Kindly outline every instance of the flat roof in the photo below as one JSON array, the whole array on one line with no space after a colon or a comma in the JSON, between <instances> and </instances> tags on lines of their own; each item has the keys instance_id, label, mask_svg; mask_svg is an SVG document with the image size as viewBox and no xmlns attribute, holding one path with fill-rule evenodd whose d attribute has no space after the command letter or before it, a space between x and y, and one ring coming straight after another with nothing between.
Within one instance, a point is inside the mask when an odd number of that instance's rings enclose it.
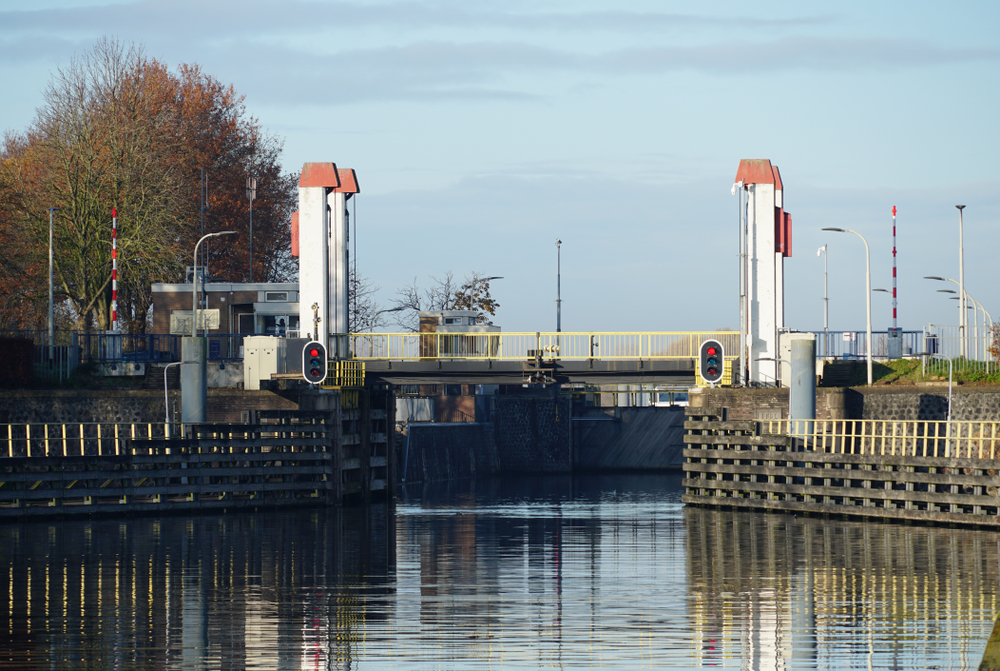
<instances>
[{"instance_id":1,"label":"flat roof","mask_svg":"<svg viewBox=\"0 0 1000 671\"><path fill-rule=\"evenodd\" d=\"M204 285L206 291L213 292L258 291L297 291L299 287L298 282L280 283L216 283L210 282ZM180 283L176 284L166 283L152 283L151 287L152 293L162 293L193 292L192 283ZM199 290L203 285L199 284Z\"/></svg>"}]
</instances>

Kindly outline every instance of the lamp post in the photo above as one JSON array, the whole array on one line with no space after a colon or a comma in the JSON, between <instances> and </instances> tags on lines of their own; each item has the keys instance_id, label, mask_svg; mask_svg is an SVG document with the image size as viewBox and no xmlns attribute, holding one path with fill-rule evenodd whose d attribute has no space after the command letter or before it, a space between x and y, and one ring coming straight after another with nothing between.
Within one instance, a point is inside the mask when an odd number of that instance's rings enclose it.
<instances>
[{"instance_id":1,"label":"lamp post","mask_svg":"<svg viewBox=\"0 0 1000 671\"><path fill-rule=\"evenodd\" d=\"M828 332L828 246L825 244L817 250L817 256L824 256L824 261L824 331Z\"/></svg>"},{"instance_id":2,"label":"lamp post","mask_svg":"<svg viewBox=\"0 0 1000 671\"><path fill-rule=\"evenodd\" d=\"M971 298L973 297L967 295L966 298L974 304L966 306L967 311L971 309L973 311L974 317L973 330L975 334L974 338L978 339L979 314L976 307L977 303ZM949 297L949 300L960 300L957 291L945 289L936 291L940 293L956 294L953 296ZM984 316L984 326L986 321Z\"/></svg>"},{"instance_id":3,"label":"lamp post","mask_svg":"<svg viewBox=\"0 0 1000 671\"><path fill-rule=\"evenodd\" d=\"M246 193L249 200L249 231L250 235L249 246L250 270L250 283L253 283L253 212L252 205L256 195L257 183L255 177L247 177L247 184Z\"/></svg>"},{"instance_id":4,"label":"lamp post","mask_svg":"<svg viewBox=\"0 0 1000 671\"><path fill-rule=\"evenodd\" d=\"M400 305L395 307L381 310L377 311L373 316L372 315L370 328L374 331L374 329L381 325L378 321L378 316L384 313L389 313L398 312L402 310L406 309L407 306ZM360 324L356 324L356 326L360 326Z\"/></svg>"},{"instance_id":5,"label":"lamp post","mask_svg":"<svg viewBox=\"0 0 1000 671\"><path fill-rule=\"evenodd\" d=\"M198 257L198 248L205 240L213 237L217 237L225 235L236 234L236 231L221 231L223 232L210 233L201 237L194 247L193 260L194 266L193 289L193 307L192 316L191 337L196 337L197 296L198 278L199 274Z\"/></svg>"},{"instance_id":6,"label":"lamp post","mask_svg":"<svg viewBox=\"0 0 1000 671\"><path fill-rule=\"evenodd\" d=\"M53 218L54 212L60 209L55 207L48 208L49 214L49 237L48 260L49 264L48 291L49 310L48 315L48 351L49 365L50 371L54 366L54 302L53 279Z\"/></svg>"},{"instance_id":7,"label":"lamp post","mask_svg":"<svg viewBox=\"0 0 1000 671\"><path fill-rule=\"evenodd\" d=\"M203 235L195 245L193 254L194 274L192 285L192 311L191 336L182 339L182 361L195 361L198 365L194 371L182 369L181 381L182 395L182 421L188 425L206 421L207 385L207 355L206 338L197 338L197 310L199 269L198 260L198 248L206 239L219 236L235 234L235 231L223 231Z\"/></svg>"},{"instance_id":8,"label":"lamp post","mask_svg":"<svg viewBox=\"0 0 1000 671\"><path fill-rule=\"evenodd\" d=\"M960 334L962 350L962 356L967 358L967 349L966 334L967 318L965 308L966 304L965 300L964 281L964 255L963 232L963 211L966 205L955 205L959 212L959 265L960 319Z\"/></svg>"},{"instance_id":9,"label":"lamp post","mask_svg":"<svg viewBox=\"0 0 1000 671\"><path fill-rule=\"evenodd\" d=\"M985 317L988 318L991 330L992 330L993 321L991 316L982 304L978 303L972 296L965 292L962 283L953 279L934 276L925 276L924 279L939 281L945 281L950 282L959 286L959 295L964 297L966 301L971 301L982 309ZM962 323L962 316L964 316L965 310L960 310L964 315L960 315L960 323ZM963 338L963 345L964 343L964 336Z\"/></svg>"},{"instance_id":10,"label":"lamp post","mask_svg":"<svg viewBox=\"0 0 1000 671\"><path fill-rule=\"evenodd\" d=\"M165 405L165 437L170 438L170 433L169 399L168 388L168 369L173 366L192 364L197 364L197 361L182 361L169 363L164 366L164 383Z\"/></svg>"},{"instance_id":11,"label":"lamp post","mask_svg":"<svg viewBox=\"0 0 1000 671\"><path fill-rule=\"evenodd\" d=\"M557 323L556 333L561 332L561 239L556 239L557 254Z\"/></svg>"},{"instance_id":12,"label":"lamp post","mask_svg":"<svg viewBox=\"0 0 1000 671\"><path fill-rule=\"evenodd\" d=\"M866 286L867 338L867 383L870 387L873 381L872 360L872 341L871 318L871 285L870 262L870 252L868 243L864 236L856 231L850 229L834 228L823 228L824 231L852 233L861 238L865 246L866 258Z\"/></svg>"}]
</instances>

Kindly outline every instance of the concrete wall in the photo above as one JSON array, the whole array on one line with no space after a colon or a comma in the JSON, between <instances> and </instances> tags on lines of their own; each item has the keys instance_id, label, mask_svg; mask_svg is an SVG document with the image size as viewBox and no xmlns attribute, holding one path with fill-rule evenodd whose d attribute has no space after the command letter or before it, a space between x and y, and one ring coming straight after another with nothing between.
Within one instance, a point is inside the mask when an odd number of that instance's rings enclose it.
<instances>
[{"instance_id":1,"label":"concrete wall","mask_svg":"<svg viewBox=\"0 0 1000 671\"><path fill-rule=\"evenodd\" d=\"M573 419L573 440L575 448L574 466L584 469L636 469L643 470L680 468L683 462L684 408L676 407L648 407L589 409L584 415Z\"/></svg>"},{"instance_id":2,"label":"concrete wall","mask_svg":"<svg viewBox=\"0 0 1000 671\"><path fill-rule=\"evenodd\" d=\"M500 396L493 396L492 419L501 471L507 473L569 473L572 469L572 426L571 399L551 396Z\"/></svg>"},{"instance_id":3,"label":"concrete wall","mask_svg":"<svg viewBox=\"0 0 1000 671\"><path fill-rule=\"evenodd\" d=\"M914 387L817 388L817 419L942 420L947 419L948 383L932 383ZM697 407L727 407L729 419L761 419L761 414L779 413L781 419L788 418L788 388L761 388L757 389L725 388L709 389L705 388L691 394L691 405ZM955 385L952 391L952 419L958 421L1000 421L1000 386L964 386Z\"/></svg>"},{"instance_id":4,"label":"concrete wall","mask_svg":"<svg viewBox=\"0 0 1000 671\"><path fill-rule=\"evenodd\" d=\"M165 420L164 394L162 390L103 391L69 390L0 392L0 423L64 423L83 422L160 423ZM285 396L273 392L220 389L208 391L207 421L212 422L240 422L244 410L252 409L297 410L298 406L297 394ZM180 407L180 391L170 390L171 409Z\"/></svg>"},{"instance_id":5,"label":"concrete wall","mask_svg":"<svg viewBox=\"0 0 1000 671\"><path fill-rule=\"evenodd\" d=\"M494 475L500 470L493 425L486 423L455 423L451 424L421 423L408 425L408 434L404 437L398 463L402 481L407 483L433 481Z\"/></svg>"},{"instance_id":6,"label":"concrete wall","mask_svg":"<svg viewBox=\"0 0 1000 671\"><path fill-rule=\"evenodd\" d=\"M906 420L947 420L948 383L937 384L906 389L858 388L848 398L850 416L863 419ZM952 392L952 419L959 421L1000 421L1000 386L954 386Z\"/></svg>"}]
</instances>

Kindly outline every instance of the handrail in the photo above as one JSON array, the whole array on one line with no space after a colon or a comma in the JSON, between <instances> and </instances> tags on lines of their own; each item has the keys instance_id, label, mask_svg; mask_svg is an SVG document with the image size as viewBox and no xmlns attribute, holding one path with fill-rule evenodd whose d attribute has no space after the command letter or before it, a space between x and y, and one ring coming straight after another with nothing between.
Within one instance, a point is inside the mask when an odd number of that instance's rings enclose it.
<instances>
[{"instance_id":1,"label":"handrail","mask_svg":"<svg viewBox=\"0 0 1000 671\"><path fill-rule=\"evenodd\" d=\"M908 421L851 419L843 420L760 420L761 433L790 436L799 443L797 449L835 454L986 459L1000 459L1000 422L984 421L906 420Z\"/></svg>"},{"instance_id":2,"label":"handrail","mask_svg":"<svg viewBox=\"0 0 1000 671\"><path fill-rule=\"evenodd\" d=\"M496 332L474 333L360 333L344 334L349 338L351 358L361 360L417 361L422 360L494 360L525 361L533 359L550 360L676 360L697 358L701 342L707 339L716 339L723 343L728 359L737 358L739 334L731 331L715 332L624 332Z\"/></svg>"},{"instance_id":3,"label":"handrail","mask_svg":"<svg viewBox=\"0 0 1000 671\"><path fill-rule=\"evenodd\" d=\"M126 441L161 439L179 432L171 430L171 426L161 422L138 423L94 422L68 422L64 423L12 423L0 424L0 457L108 456L125 454Z\"/></svg>"}]
</instances>

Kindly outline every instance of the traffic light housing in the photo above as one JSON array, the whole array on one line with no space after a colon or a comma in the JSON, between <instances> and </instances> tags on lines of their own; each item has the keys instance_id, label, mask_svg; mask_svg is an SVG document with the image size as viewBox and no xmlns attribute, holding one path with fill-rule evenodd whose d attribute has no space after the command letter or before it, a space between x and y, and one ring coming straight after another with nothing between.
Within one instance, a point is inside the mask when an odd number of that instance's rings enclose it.
<instances>
[{"instance_id":1,"label":"traffic light housing","mask_svg":"<svg viewBox=\"0 0 1000 671\"><path fill-rule=\"evenodd\" d=\"M305 380L311 384L319 384L326 380L328 364L326 347L321 343L314 341L310 341L304 346L302 354L302 374Z\"/></svg>"},{"instance_id":2,"label":"traffic light housing","mask_svg":"<svg viewBox=\"0 0 1000 671\"><path fill-rule=\"evenodd\" d=\"M720 382L723 376L724 368L724 353L722 345L718 340L706 340L700 345L699 360L699 371L701 376L704 381L710 384L716 384Z\"/></svg>"}]
</instances>

